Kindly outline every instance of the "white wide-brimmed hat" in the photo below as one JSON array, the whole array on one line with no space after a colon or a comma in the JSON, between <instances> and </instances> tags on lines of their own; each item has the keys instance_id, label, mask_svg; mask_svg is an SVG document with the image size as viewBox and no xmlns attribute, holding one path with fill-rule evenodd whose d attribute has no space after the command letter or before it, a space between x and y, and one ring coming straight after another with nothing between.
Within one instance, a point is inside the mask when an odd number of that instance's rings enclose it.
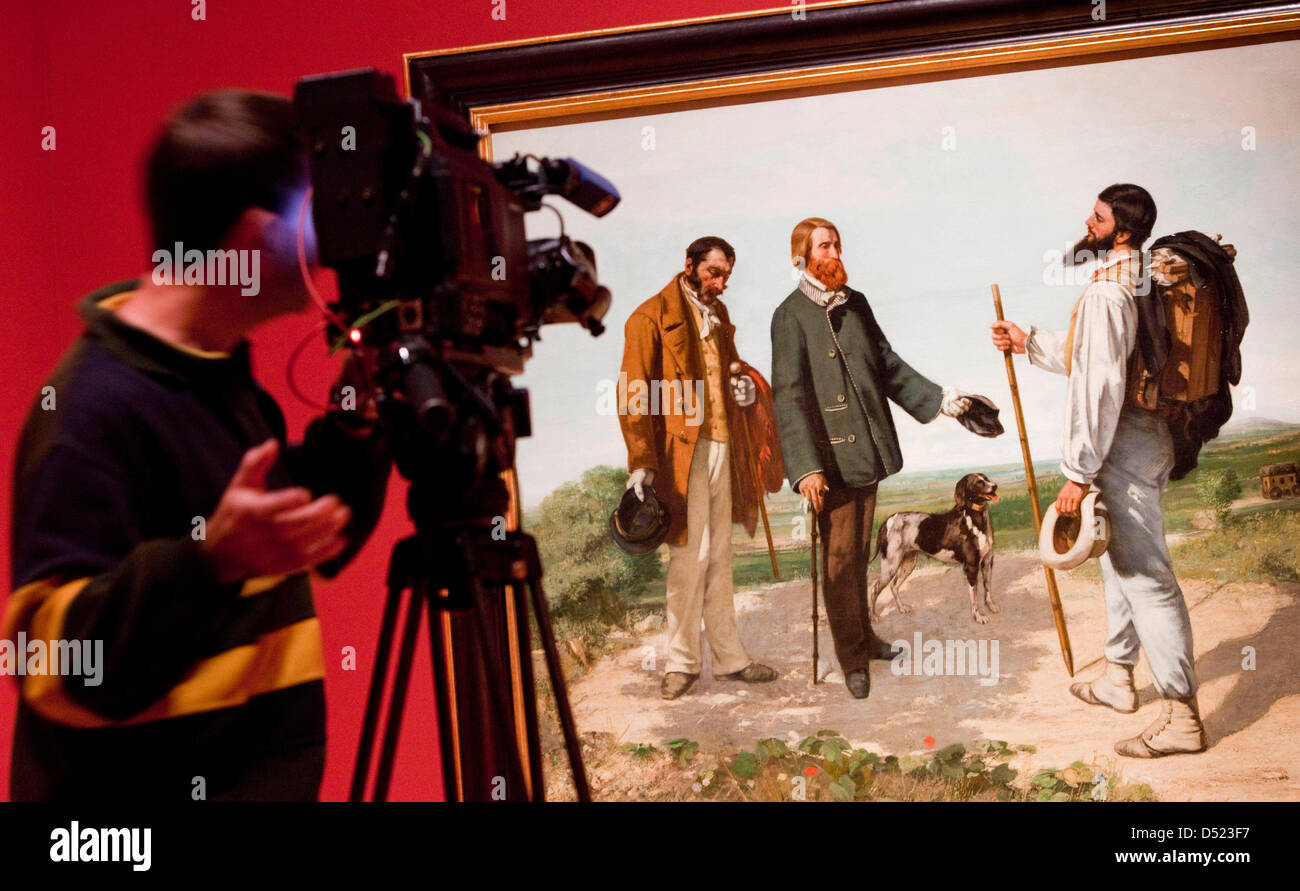
<instances>
[{"instance_id":1,"label":"white wide-brimmed hat","mask_svg":"<svg viewBox=\"0 0 1300 891\"><path fill-rule=\"evenodd\" d=\"M1088 492L1082 500L1078 517L1064 517L1059 514L1054 503L1049 508L1043 520L1039 538L1039 553L1043 564L1053 569L1067 570L1075 568L1088 559L1098 557L1106 550L1109 540L1109 516L1104 504L1099 501L1100 492L1094 489Z\"/></svg>"}]
</instances>

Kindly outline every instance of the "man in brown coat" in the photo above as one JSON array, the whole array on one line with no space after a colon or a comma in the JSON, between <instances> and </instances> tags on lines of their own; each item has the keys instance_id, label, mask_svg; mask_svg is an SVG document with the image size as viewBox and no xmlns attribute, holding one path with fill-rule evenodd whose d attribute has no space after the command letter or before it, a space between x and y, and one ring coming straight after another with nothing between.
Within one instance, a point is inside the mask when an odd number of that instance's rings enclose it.
<instances>
[{"instance_id":1,"label":"man in brown coat","mask_svg":"<svg viewBox=\"0 0 1300 891\"><path fill-rule=\"evenodd\" d=\"M627 395L626 411L620 409L620 423L628 451L629 485L643 498L643 486L658 480L657 495L669 513L667 601L668 656L661 692L665 699L675 699L691 688L701 672L701 621L713 655L714 678L754 683L775 680L777 672L750 659L738 635L733 600L731 525L740 522L753 534L757 520L757 499L740 435L741 407L754 403L756 389L747 377L731 375L732 363L739 361L734 347L734 328L719 297L725 289L736 255L726 240L711 236L698 239L687 248L684 271L633 312L626 323L620 390Z\"/></svg>"}]
</instances>

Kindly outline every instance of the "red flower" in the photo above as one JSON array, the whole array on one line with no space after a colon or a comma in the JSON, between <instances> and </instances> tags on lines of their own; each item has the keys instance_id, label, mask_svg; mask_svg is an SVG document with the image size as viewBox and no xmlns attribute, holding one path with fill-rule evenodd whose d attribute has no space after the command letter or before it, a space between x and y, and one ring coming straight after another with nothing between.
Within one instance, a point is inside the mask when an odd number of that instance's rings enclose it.
<instances>
[{"instance_id":1,"label":"red flower","mask_svg":"<svg viewBox=\"0 0 1300 891\"><path fill-rule=\"evenodd\" d=\"M815 776L819 771L818 767L813 766L809 766L804 769L804 774L809 777Z\"/></svg>"},{"instance_id":2,"label":"red flower","mask_svg":"<svg viewBox=\"0 0 1300 891\"><path fill-rule=\"evenodd\" d=\"M926 736L923 741L925 746L929 748L934 747L935 743L935 739L931 736Z\"/></svg>"}]
</instances>

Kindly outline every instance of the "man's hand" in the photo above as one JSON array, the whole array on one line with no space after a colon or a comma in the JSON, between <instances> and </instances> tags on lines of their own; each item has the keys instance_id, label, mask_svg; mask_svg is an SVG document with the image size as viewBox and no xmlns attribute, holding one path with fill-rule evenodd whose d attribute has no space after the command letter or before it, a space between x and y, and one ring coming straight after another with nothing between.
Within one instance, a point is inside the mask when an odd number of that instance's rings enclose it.
<instances>
[{"instance_id":1,"label":"man's hand","mask_svg":"<svg viewBox=\"0 0 1300 891\"><path fill-rule=\"evenodd\" d=\"M341 533L350 519L350 509L333 494L313 500L309 489L298 487L266 491L264 479L279 455L279 441L271 439L247 451L212 515L206 520L206 535L201 547L222 585L260 576L289 575L305 571L340 554L347 544Z\"/></svg>"},{"instance_id":2,"label":"man's hand","mask_svg":"<svg viewBox=\"0 0 1300 891\"><path fill-rule=\"evenodd\" d=\"M738 405L742 407L748 407L756 401L757 389L753 379L746 375L732 375L731 380L732 395Z\"/></svg>"},{"instance_id":3,"label":"man's hand","mask_svg":"<svg viewBox=\"0 0 1300 891\"><path fill-rule=\"evenodd\" d=\"M820 513L824 505L824 493L829 490L825 475L820 472L814 472L804 477L799 481L798 488L799 493L811 504L815 512Z\"/></svg>"},{"instance_id":4,"label":"man's hand","mask_svg":"<svg viewBox=\"0 0 1300 891\"><path fill-rule=\"evenodd\" d=\"M1000 351L1004 352L1008 349L1017 354L1025 354L1027 333L1014 324L1008 321L995 321L989 326L992 330L992 344Z\"/></svg>"},{"instance_id":5,"label":"man's hand","mask_svg":"<svg viewBox=\"0 0 1300 891\"><path fill-rule=\"evenodd\" d=\"M643 485L653 485L653 480L655 475L655 471L651 469L639 468L631 473L627 482L626 489L634 489L636 496L643 503L645 499Z\"/></svg>"},{"instance_id":6,"label":"man's hand","mask_svg":"<svg viewBox=\"0 0 1300 891\"><path fill-rule=\"evenodd\" d=\"M1059 515L1069 517L1078 515L1081 502L1090 489L1090 485L1081 485L1071 480L1067 481L1056 498L1055 506Z\"/></svg>"},{"instance_id":7,"label":"man's hand","mask_svg":"<svg viewBox=\"0 0 1300 891\"><path fill-rule=\"evenodd\" d=\"M970 405L970 394L953 387L943 387L942 392L942 400L940 412L946 416L954 418L958 418L968 410Z\"/></svg>"}]
</instances>

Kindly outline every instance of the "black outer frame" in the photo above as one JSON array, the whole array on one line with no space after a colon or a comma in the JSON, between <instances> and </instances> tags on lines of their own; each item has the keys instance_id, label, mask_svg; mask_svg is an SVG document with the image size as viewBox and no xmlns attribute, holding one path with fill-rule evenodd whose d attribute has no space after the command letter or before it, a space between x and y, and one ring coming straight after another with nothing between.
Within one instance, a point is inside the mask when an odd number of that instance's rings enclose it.
<instances>
[{"instance_id":1,"label":"black outer frame","mask_svg":"<svg viewBox=\"0 0 1300 891\"><path fill-rule=\"evenodd\" d=\"M1094 0L894 0L848 6L804 9L805 20L794 21L791 7L753 16L613 33L409 59L408 73L413 98L441 102L462 115L482 106L573 96L903 56L994 47L1033 39L1095 37L1132 28L1228 20L1266 13L1300 11L1300 2L1244 2L1229 0L1106 0L1104 21L1093 20ZM720 47L716 54L700 53L700 46Z\"/></svg>"}]
</instances>

